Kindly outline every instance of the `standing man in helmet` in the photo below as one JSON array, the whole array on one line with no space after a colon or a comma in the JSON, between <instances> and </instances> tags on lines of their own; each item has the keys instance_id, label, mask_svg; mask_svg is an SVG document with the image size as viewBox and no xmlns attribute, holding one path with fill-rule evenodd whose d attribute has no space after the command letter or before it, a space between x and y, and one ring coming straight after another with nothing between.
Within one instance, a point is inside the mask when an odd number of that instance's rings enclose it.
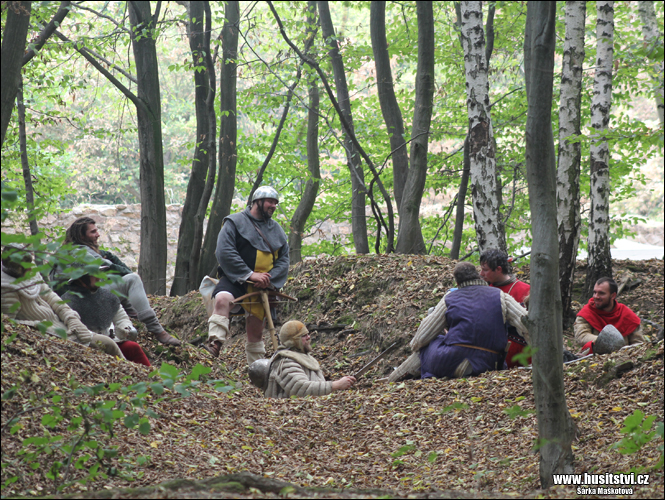
<instances>
[{"instance_id":1,"label":"standing man in helmet","mask_svg":"<svg viewBox=\"0 0 665 500\"><path fill-rule=\"evenodd\" d=\"M232 301L236 298L259 289L281 289L287 280L289 265L289 249L285 232L272 217L279 201L279 195L273 187L263 186L256 190L252 198L251 207L225 218L217 240L216 256L219 265L218 272L220 279L213 292L214 310L209 320L209 329L207 349L214 357L218 357L224 342L229 335L229 316L234 305ZM262 336L265 321L263 308L254 297L253 304L241 304L245 310L247 334L246 353L248 365L263 357L266 351Z\"/></svg>"}]
</instances>

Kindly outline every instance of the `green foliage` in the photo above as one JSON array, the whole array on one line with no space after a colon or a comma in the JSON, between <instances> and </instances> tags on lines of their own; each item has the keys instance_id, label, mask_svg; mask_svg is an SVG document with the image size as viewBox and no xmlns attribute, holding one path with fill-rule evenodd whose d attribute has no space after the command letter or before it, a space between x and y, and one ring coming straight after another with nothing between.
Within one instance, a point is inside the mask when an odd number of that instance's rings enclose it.
<instances>
[{"instance_id":1,"label":"green foliage","mask_svg":"<svg viewBox=\"0 0 665 500\"><path fill-rule=\"evenodd\" d=\"M504 408L503 411L505 413L512 419L519 417L525 417L531 414L535 414L535 410L524 410L521 406L516 404L509 408Z\"/></svg>"},{"instance_id":2,"label":"green foliage","mask_svg":"<svg viewBox=\"0 0 665 500\"><path fill-rule=\"evenodd\" d=\"M623 427L620 432L626 435L619 441L610 447L617 450L622 454L632 454L636 453L644 446L658 437L660 438L660 442L659 446L660 456L658 462L648 469L653 470L662 469L664 462L664 427L663 422L655 422L657 417L655 415L645 416L641 410L634 410L633 414L625 418ZM637 467L633 467L630 472L642 472L645 468Z\"/></svg>"},{"instance_id":3,"label":"green foliage","mask_svg":"<svg viewBox=\"0 0 665 500\"><path fill-rule=\"evenodd\" d=\"M165 399L165 390L185 397L202 389L200 377L210 372L210 368L197 364L188 376L175 367L165 363L151 375L160 377L161 381L152 383L140 382L126 386L120 383L98 384L91 386L82 386L72 377L67 382L69 391L63 391L57 388L32 401L32 406L16 413L5 425L10 427L9 434L15 434L25 428L24 422L34 410L45 409L41 421L42 434L24 438L17 454L18 458L34 471L38 471L53 482L53 492L57 493L75 482L83 484L117 475L130 480L134 479L134 469L147 463L151 457L118 456L118 446L109 443L119 430L136 428L141 435L148 435L151 430L151 420L161 417L152 407ZM207 382L210 387L219 392L234 391L234 385L220 380ZM2 394L2 401L12 400L19 388L14 385ZM11 476L2 485L3 489L19 479ZM79 476L75 481L69 478L74 474ZM11 336L2 345L13 341Z\"/></svg>"},{"instance_id":4,"label":"green foliage","mask_svg":"<svg viewBox=\"0 0 665 500\"><path fill-rule=\"evenodd\" d=\"M48 43L24 70L28 128L28 154L38 195L37 217L83 202L123 204L139 202L139 153L134 106L67 44ZM653 124L655 63L662 61L663 44L644 44L635 3L616 4L615 73L610 131L612 199L612 239L625 236L640 217L662 217L662 175L655 185L643 173L644 164L653 164L651 178L657 177L663 165L655 160L663 146L662 128ZM299 61L280 36L267 6L259 2L240 21L237 91L238 127L235 208L243 206L260 165L268 154L286 99L287 87L294 83ZM522 58L526 3L496 2L494 50L489 65L490 99L508 250L513 253L530 244L530 214L524 167L526 107ZM435 92L425 193L442 207L422 214L423 238L433 254L448 255L456 214L445 209L459 189L463 156L460 149L468 127L463 59L453 3L435 2ZM187 13L183 7L170 10L157 29L146 29L142 35L156 37L160 72L166 203L183 203L187 187L192 156L197 140L192 73L205 69L192 58L186 34ZM356 135L377 167L386 163L379 177L390 192L393 188L389 138L379 107L369 30L369 4L345 2L329 5L346 71ZM305 235L316 233L323 222L350 226L351 185L340 123L321 84L319 144L322 176L318 199L305 229ZM264 184L272 184L285 195L278 220L286 227L302 195L308 177L305 139L308 107L308 82L314 72L305 65L277 148L265 174ZM135 72L123 3L111 2L99 7L104 19L74 5L60 30L131 74ZM415 76L417 64L417 21L414 3L386 4L386 29L396 94L409 140L415 100ZM18 196L13 218L25 213L25 199L15 124L11 125L2 151L3 183ZM304 48L306 32L306 3L282 2L275 5L293 42ZM354 251L351 235L338 235L303 245L303 256L323 254L339 255ZM581 136L583 162L580 183L583 202L588 197L589 181L587 162L592 131L584 124ZM595 8L588 6L585 69L595 66ZM319 29L310 52L333 82L328 51ZM224 4L212 4L213 49L219 59L222 49L218 35L224 23ZM472 215L467 212L461 247L462 256L476 247ZM583 124L588 123L593 71L585 71L582 101ZM556 67L552 123L557 138L560 67ZM48 20L57 6L47 2L33 8L34 19ZM586 243L588 210L583 207L582 248ZM564 40L563 16L557 16L557 40ZM114 75L132 89L133 83L112 67ZM370 240L376 236L376 224L368 218ZM385 203L375 185L374 195L386 214ZM663 8L655 3L658 20L662 25ZM648 202L639 204L630 201L638 194ZM367 166L363 166L367 186L371 177ZM465 201L470 212L471 189ZM218 126L222 114L216 101ZM384 233L380 250L385 251Z\"/></svg>"},{"instance_id":5,"label":"green foliage","mask_svg":"<svg viewBox=\"0 0 665 500\"><path fill-rule=\"evenodd\" d=\"M514 356L511 361L516 362L523 366L529 366L529 360L535 353L538 349L532 348L530 345L526 345L522 351Z\"/></svg>"},{"instance_id":6,"label":"green foliage","mask_svg":"<svg viewBox=\"0 0 665 500\"><path fill-rule=\"evenodd\" d=\"M620 432L625 435L623 439L611 446L623 454L631 454L639 451L642 447L653 439L657 434L656 430L651 430L657 416L653 415L646 417L641 410L637 409L629 416L625 418L623 427ZM660 423L660 432L659 434L662 438L662 423Z\"/></svg>"},{"instance_id":7,"label":"green foliage","mask_svg":"<svg viewBox=\"0 0 665 500\"><path fill-rule=\"evenodd\" d=\"M445 414L451 411L458 411L465 410L469 408L469 404L463 403L457 401L452 404L443 408L439 413L440 414Z\"/></svg>"}]
</instances>

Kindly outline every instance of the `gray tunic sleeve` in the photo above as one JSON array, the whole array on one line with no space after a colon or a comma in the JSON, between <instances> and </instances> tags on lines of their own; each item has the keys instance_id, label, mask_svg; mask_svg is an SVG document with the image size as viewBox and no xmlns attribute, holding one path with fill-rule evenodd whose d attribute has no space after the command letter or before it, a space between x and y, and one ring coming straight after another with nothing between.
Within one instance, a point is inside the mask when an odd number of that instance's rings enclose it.
<instances>
[{"instance_id":1,"label":"gray tunic sleeve","mask_svg":"<svg viewBox=\"0 0 665 500\"><path fill-rule=\"evenodd\" d=\"M224 273L232 282L239 282L251 274L253 270L248 267L240 255L237 249L236 237L237 233L236 228L232 220L226 219L218 235L217 246L215 254L218 262Z\"/></svg>"}]
</instances>

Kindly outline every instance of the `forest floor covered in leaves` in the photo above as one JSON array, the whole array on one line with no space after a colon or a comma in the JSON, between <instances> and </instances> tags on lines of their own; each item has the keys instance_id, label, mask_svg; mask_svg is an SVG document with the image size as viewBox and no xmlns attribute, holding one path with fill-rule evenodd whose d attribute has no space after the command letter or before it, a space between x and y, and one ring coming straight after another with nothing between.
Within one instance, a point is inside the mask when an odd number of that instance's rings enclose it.
<instances>
[{"instance_id":1,"label":"forest floor covered in leaves","mask_svg":"<svg viewBox=\"0 0 665 500\"><path fill-rule=\"evenodd\" d=\"M461 497L540 496L558 498L575 496L575 487L559 487L540 492L538 455L533 449L537 433L530 369L514 369L461 380L412 380L390 385L380 380L406 357L410 338L427 312L453 284L453 262L443 258L416 256L352 256L305 261L293 269L284 292L300 299L279 311L279 320L300 319L313 331L314 352L330 379L353 373L394 341L400 347L366 374L354 389L315 399L266 400L248 382L245 365L243 320L232 322L232 337L217 361L195 344L171 349L156 345L139 324L141 342L156 370L164 361L188 373L198 362L213 370L203 378L234 381L236 390L224 394L205 389L186 398L167 390L162 401L151 405L160 418L150 418L151 430L146 436L117 422L113 438L105 438L104 447L118 446L111 477L68 487L63 493L109 498L314 496L330 498L367 497ZM663 260L615 262L615 277L628 283L619 299L651 323L644 326L651 343L566 365L565 376L568 405L579 435L573 446L576 473L614 473L630 471L631 467L653 468L662 453L662 439L654 440L635 453L624 455L611 446L621 440L624 419L638 410L663 422L663 343L655 340L663 322ZM71 441L76 431L65 428L45 429L43 417L52 410L39 404L45 394L71 395L73 386L159 380L151 370L12 324L3 317L2 384L2 496L43 495L53 492L53 481L46 476L52 456L42 454L37 468L29 468L20 453L24 439L56 433ZM197 292L180 298L154 297L150 298L165 328L183 340L196 344L207 329L205 309ZM636 497L661 498L665 484L662 467L650 471L650 485L635 487ZM632 360L633 366L617 377L614 368ZM585 267L581 263L575 281L581 289ZM527 266L517 269L519 278L530 281ZM81 478L84 470L72 468L69 479ZM566 332L565 343L575 352L570 332ZM6 426L15 416L21 417L20 426ZM17 387L11 400L3 397L13 387ZM272 350L266 334L268 353Z\"/></svg>"}]
</instances>

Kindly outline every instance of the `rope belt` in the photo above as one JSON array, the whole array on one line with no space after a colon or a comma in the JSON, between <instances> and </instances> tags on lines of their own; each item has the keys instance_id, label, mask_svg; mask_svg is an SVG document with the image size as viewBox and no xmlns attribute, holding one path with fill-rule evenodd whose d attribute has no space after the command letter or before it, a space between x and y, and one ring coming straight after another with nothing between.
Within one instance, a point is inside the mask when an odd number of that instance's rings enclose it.
<instances>
[{"instance_id":1,"label":"rope belt","mask_svg":"<svg viewBox=\"0 0 665 500\"><path fill-rule=\"evenodd\" d=\"M456 346L470 348L490 352L497 355L501 353L497 351L485 348L472 345L464 344L453 344L451 345Z\"/></svg>"}]
</instances>

